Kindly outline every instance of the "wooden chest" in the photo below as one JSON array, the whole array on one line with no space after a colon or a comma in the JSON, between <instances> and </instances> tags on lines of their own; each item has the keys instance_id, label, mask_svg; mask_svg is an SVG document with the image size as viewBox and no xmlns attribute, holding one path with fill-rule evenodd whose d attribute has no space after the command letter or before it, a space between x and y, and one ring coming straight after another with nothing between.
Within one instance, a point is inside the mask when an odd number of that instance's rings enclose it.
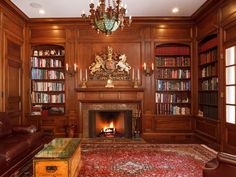
<instances>
[{"instance_id":1,"label":"wooden chest","mask_svg":"<svg viewBox=\"0 0 236 177\"><path fill-rule=\"evenodd\" d=\"M34 177L77 177L79 171L80 161L80 155L81 151L80 144L80 140L76 138L56 138L51 142L41 151L37 154L35 156L33 160L34 172Z\"/></svg>"}]
</instances>

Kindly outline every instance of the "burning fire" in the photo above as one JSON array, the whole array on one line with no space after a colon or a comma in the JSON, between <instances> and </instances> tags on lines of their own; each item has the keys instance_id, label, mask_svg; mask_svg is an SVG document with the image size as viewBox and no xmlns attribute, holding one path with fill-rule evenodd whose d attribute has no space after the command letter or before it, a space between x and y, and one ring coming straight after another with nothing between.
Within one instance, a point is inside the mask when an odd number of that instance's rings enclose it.
<instances>
[{"instance_id":1,"label":"burning fire","mask_svg":"<svg viewBox=\"0 0 236 177\"><path fill-rule=\"evenodd\" d=\"M107 133L111 132L115 132L115 128L113 124L113 122L112 120L110 124L107 128L106 124L104 128L103 127L103 132L107 132Z\"/></svg>"}]
</instances>

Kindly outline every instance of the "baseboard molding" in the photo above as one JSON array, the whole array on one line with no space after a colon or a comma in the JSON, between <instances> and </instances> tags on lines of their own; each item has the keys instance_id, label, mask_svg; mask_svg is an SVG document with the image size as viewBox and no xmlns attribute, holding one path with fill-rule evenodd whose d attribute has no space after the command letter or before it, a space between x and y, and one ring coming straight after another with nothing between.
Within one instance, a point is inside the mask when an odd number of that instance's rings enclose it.
<instances>
[{"instance_id":1,"label":"baseboard molding","mask_svg":"<svg viewBox=\"0 0 236 177\"><path fill-rule=\"evenodd\" d=\"M157 132L159 133L143 133L142 136L143 139L148 142L159 143L194 143L193 140L194 134L192 133L161 133Z\"/></svg>"},{"instance_id":2,"label":"baseboard molding","mask_svg":"<svg viewBox=\"0 0 236 177\"><path fill-rule=\"evenodd\" d=\"M195 134L194 138L197 143L199 143L204 144L213 149L217 151L221 150L220 149L220 143L214 140L213 140L210 138L201 134L195 133Z\"/></svg>"}]
</instances>

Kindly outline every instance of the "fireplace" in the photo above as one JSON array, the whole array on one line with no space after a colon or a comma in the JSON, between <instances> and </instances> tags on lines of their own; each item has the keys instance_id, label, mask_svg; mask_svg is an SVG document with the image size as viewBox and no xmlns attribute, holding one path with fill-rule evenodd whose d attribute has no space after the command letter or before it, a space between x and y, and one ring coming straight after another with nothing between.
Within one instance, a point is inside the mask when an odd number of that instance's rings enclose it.
<instances>
[{"instance_id":1,"label":"fireplace","mask_svg":"<svg viewBox=\"0 0 236 177\"><path fill-rule=\"evenodd\" d=\"M84 102L86 103L81 103L79 107L80 111L80 119L81 125L80 123L80 128L82 135L80 136L84 138L97 137L96 132L96 124L95 114L99 113L110 112L120 112L119 115L124 115L123 122L124 120L124 129L126 130L131 128L131 134L133 135L135 134L135 130L139 130L142 128L138 126L135 126L142 120L138 120L138 123L136 118L136 114L140 109L140 104L135 102L131 103L120 103L112 102L114 103L106 102L108 103L104 103ZM129 133L124 133L124 137L130 137ZM102 128L103 127L99 127L97 131L97 132L101 130ZM127 121L131 121L131 124L130 122L128 123Z\"/></svg>"},{"instance_id":2,"label":"fireplace","mask_svg":"<svg viewBox=\"0 0 236 177\"><path fill-rule=\"evenodd\" d=\"M131 138L132 136L132 110L89 110L89 136L90 138L101 137L111 138L120 137Z\"/></svg>"}]
</instances>

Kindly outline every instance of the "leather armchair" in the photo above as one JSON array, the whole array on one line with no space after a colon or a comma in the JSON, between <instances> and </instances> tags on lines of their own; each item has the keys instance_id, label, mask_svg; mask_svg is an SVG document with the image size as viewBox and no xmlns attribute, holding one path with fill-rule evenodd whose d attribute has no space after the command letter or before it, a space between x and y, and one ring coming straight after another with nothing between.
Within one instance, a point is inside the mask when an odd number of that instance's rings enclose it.
<instances>
[{"instance_id":1,"label":"leather armchair","mask_svg":"<svg viewBox=\"0 0 236 177\"><path fill-rule=\"evenodd\" d=\"M236 155L226 154L228 153L219 152L216 158L211 160L212 161L207 162L203 170L203 177L235 177L236 175Z\"/></svg>"}]
</instances>

